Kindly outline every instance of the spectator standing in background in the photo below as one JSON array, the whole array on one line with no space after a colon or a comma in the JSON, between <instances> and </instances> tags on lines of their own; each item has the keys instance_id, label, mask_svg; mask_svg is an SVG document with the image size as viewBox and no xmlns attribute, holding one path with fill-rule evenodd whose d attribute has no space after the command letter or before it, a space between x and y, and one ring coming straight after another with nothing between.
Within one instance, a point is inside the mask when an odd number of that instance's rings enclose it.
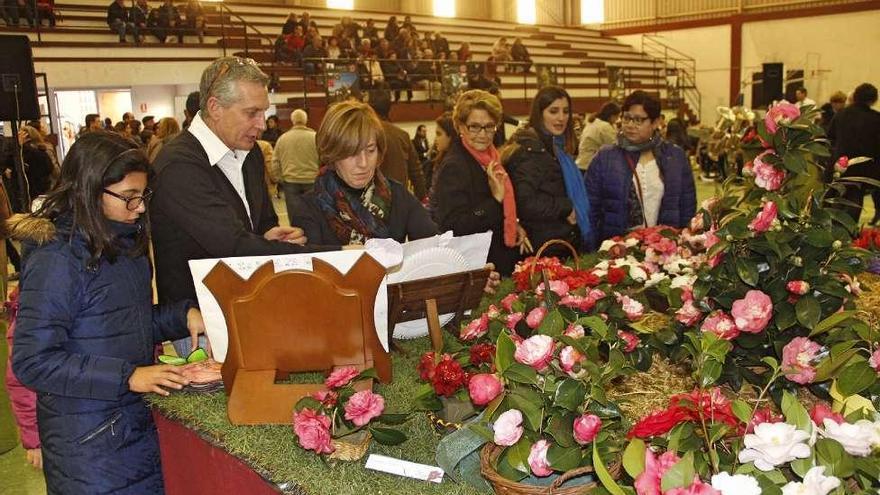
<instances>
[{"instance_id":1,"label":"spectator standing in background","mask_svg":"<svg viewBox=\"0 0 880 495\"><path fill-rule=\"evenodd\" d=\"M282 132L278 125L279 120L277 115L270 115L266 120L266 128L262 134L261 139L267 141L273 146L274 146Z\"/></svg>"},{"instance_id":2,"label":"spectator standing in background","mask_svg":"<svg viewBox=\"0 0 880 495\"><path fill-rule=\"evenodd\" d=\"M427 190L422 168L410 138L406 132L390 122L389 117L391 106L390 96L386 90L374 90L369 93L369 104L375 111L381 120L387 143L384 156L380 168L384 175L405 185L409 184L415 196L421 200L426 196Z\"/></svg>"},{"instance_id":3,"label":"spectator standing in background","mask_svg":"<svg viewBox=\"0 0 880 495\"><path fill-rule=\"evenodd\" d=\"M279 178L285 197L285 201L288 212L288 218L292 218L295 198L312 190L319 170L319 165L315 139L316 132L308 127L308 115L303 109L295 109L291 115L292 127L278 138L273 156L272 167L273 175Z\"/></svg>"},{"instance_id":4,"label":"spectator standing in background","mask_svg":"<svg viewBox=\"0 0 880 495\"><path fill-rule=\"evenodd\" d=\"M416 133L412 141L420 163L424 164L428 157L430 146L427 137L427 129L425 125L419 125L416 130Z\"/></svg>"},{"instance_id":5,"label":"spectator standing in background","mask_svg":"<svg viewBox=\"0 0 880 495\"><path fill-rule=\"evenodd\" d=\"M800 108L809 105L814 107L816 106L816 102L808 97L808 90L804 87L800 87L795 90L796 105Z\"/></svg>"}]
</instances>

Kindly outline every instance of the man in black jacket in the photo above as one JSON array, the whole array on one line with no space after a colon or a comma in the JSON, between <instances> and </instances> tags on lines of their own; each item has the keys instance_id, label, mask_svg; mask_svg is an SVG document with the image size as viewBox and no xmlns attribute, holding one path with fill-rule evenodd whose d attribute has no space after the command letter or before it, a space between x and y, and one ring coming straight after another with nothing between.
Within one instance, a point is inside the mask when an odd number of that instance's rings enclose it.
<instances>
[{"instance_id":1,"label":"man in black jacket","mask_svg":"<svg viewBox=\"0 0 880 495\"><path fill-rule=\"evenodd\" d=\"M267 87L268 78L250 58L226 57L215 60L203 73L200 84L200 110L187 130L162 148L154 164L155 175L151 184L154 194L150 208L159 300L165 303L195 297L195 290L187 262L192 259L281 254L328 250L321 246L302 247L306 240L301 229L280 226L264 183L264 160L260 149L255 143L265 128L264 114L269 105ZM188 352L188 341L175 342L178 352Z\"/></svg>"},{"instance_id":2,"label":"man in black jacket","mask_svg":"<svg viewBox=\"0 0 880 495\"><path fill-rule=\"evenodd\" d=\"M111 30L115 32L119 35L119 42L124 44L126 33L132 33L134 43L140 43L140 34L137 26L132 21L131 11L125 5L124 0L116 0L108 6L107 13L107 23Z\"/></svg>"},{"instance_id":3,"label":"man in black jacket","mask_svg":"<svg viewBox=\"0 0 880 495\"><path fill-rule=\"evenodd\" d=\"M828 129L828 138L833 142L833 149L831 167L842 156L850 158L866 157L870 160L847 168L843 175L845 177L867 177L880 181L880 171L877 161L880 156L880 113L871 108L878 100L878 89L871 84L865 83L858 86L853 93L853 104L843 109L834 116ZM872 188L859 184L847 184L844 197L859 207L845 207L846 210L857 222L861 213L864 194Z\"/></svg>"}]
</instances>

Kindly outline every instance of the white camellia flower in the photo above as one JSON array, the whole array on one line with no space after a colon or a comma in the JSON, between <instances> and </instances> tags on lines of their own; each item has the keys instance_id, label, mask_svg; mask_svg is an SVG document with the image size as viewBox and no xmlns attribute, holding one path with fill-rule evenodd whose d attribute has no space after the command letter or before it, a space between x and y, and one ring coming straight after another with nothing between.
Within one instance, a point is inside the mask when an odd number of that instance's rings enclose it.
<instances>
[{"instance_id":1,"label":"white camellia flower","mask_svg":"<svg viewBox=\"0 0 880 495\"><path fill-rule=\"evenodd\" d=\"M739 474L731 475L726 472L722 472L711 477L711 486L716 490L720 491L722 495L761 495L761 489L756 479L749 475Z\"/></svg>"},{"instance_id":2,"label":"white camellia flower","mask_svg":"<svg viewBox=\"0 0 880 495\"><path fill-rule=\"evenodd\" d=\"M765 422L756 426L753 434L747 434L744 438L744 449L740 451L738 458L742 463L754 462L755 467L763 471L771 471L777 466L801 458L808 458L811 454L811 449L805 442L810 439L811 434L805 431L799 430L795 426L783 422L775 423Z\"/></svg>"},{"instance_id":3,"label":"white camellia flower","mask_svg":"<svg viewBox=\"0 0 880 495\"><path fill-rule=\"evenodd\" d=\"M866 420L860 420L855 423L839 423L829 418L825 418L823 422L824 426L823 436L834 440L840 443L846 452L852 455L860 457L865 457L871 454L873 446L876 442L877 431L873 422Z\"/></svg>"},{"instance_id":4,"label":"white camellia flower","mask_svg":"<svg viewBox=\"0 0 880 495\"><path fill-rule=\"evenodd\" d=\"M634 238L629 238L624 241L624 245L627 247L632 247L638 245L640 241L638 239Z\"/></svg>"},{"instance_id":5,"label":"white camellia flower","mask_svg":"<svg viewBox=\"0 0 880 495\"><path fill-rule=\"evenodd\" d=\"M629 274L631 278L635 281L640 282L644 282L648 276L646 272L642 267L638 266L630 266Z\"/></svg>"},{"instance_id":6,"label":"white camellia flower","mask_svg":"<svg viewBox=\"0 0 880 495\"><path fill-rule=\"evenodd\" d=\"M604 260L594 265L594 269L602 270L606 270L608 269L610 265L610 261L608 260Z\"/></svg>"},{"instance_id":7,"label":"white camellia flower","mask_svg":"<svg viewBox=\"0 0 880 495\"><path fill-rule=\"evenodd\" d=\"M602 242L598 250L598 251L602 252L610 250L611 248L617 244L614 240L607 239L606 240Z\"/></svg>"},{"instance_id":8,"label":"white camellia flower","mask_svg":"<svg viewBox=\"0 0 880 495\"><path fill-rule=\"evenodd\" d=\"M840 486L841 482L839 478L832 476L824 476L825 466L818 466L810 469L804 477L803 482L790 482L782 487L782 495L826 495L835 489Z\"/></svg>"},{"instance_id":9,"label":"white camellia flower","mask_svg":"<svg viewBox=\"0 0 880 495\"><path fill-rule=\"evenodd\" d=\"M668 279L668 276L661 272L657 272L650 275L648 279L644 284L645 287L650 287L656 285L664 280Z\"/></svg>"},{"instance_id":10,"label":"white camellia flower","mask_svg":"<svg viewBox=\"0 0 880 495\"><path fill-rule=\"evenodd\" d=\"M670 286L670 288L692 287L697 278L696 275L679 275L672 279Z\"/></svg>"}]
</instances>

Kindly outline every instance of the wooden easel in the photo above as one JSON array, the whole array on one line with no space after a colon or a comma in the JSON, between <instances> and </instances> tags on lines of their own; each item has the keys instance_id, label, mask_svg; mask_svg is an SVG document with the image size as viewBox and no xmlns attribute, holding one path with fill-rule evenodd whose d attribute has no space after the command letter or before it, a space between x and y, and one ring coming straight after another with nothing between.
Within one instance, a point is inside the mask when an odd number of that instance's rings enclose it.
<instances>
[{"instance_id":1,"label":"wooden easel","mask_svg":"<svg viewBox=\"0 0 880 495\"><path fill-rule=\"evenodd\" d=\"M341 366L354 366L361 370L373 367L383 383L391 381L391 360L377 337L373 316L376 292L385 274L385 268L369 256L361 256L345 276L329 264L316 258L312 259L313 271L291 270L275 273L272 262L268 262L256 270L248 280L244 280L223 262L218 262L203 280L216 299L226 318L229 346L221 372L228 398L227 411L231 424L290 424L295 403L301 398L323 389L323 384L276 384L276 377L292 372L325 371ZM359 387L368 387L372 383L366 382Z\"/></svg>"},{"instance_id":2,"label":"wooden easel","mask_svg":"<svg viewBox=\"0 0 880 495\"><path fill-rule=\"evenodd\" d=\"M426 318L433 348L437 353L442 350L443 343L442 330L438 315L452 312L456 314L454 322L460 321L465 311L477 307L481 301L491 269L485 268L460 273L389 285L388 290L388 300L389 304L388 319L389 342L392 342L393 331L396 323Z\"/></svg>"}]
</instances>

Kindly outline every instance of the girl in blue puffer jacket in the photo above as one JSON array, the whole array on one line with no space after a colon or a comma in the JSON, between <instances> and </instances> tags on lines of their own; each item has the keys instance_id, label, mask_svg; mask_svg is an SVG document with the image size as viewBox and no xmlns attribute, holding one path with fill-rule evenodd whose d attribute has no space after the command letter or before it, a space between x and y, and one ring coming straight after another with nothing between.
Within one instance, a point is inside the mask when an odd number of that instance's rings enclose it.
<instances>
[{"instance_id":1,"label":"girl in blue puffer jacket","mask_svg":"<svg viewBox=\"0 0 880 495\"><path fill-rule=\"evenodd\" d=\"M48 493L66 495L108 493L156 494L164 492L156 430L142 394L150 392L168 395L168 389L180 389L189 382L171 365L154 365L154 344L200 334L204 328L199 312L190 301L162 307L152 305L151 270L147 256L148 237L146 207L150 194L147 184L149 167L147 158L135 143L113 133L89 133L76 141L63 165L60 183L37 212L10 224L12 235L23 238L23 267L20 282L20 302L12 361L14 373L24 385L37 392L37 415Z\"/></svg>"}]
</instances>

